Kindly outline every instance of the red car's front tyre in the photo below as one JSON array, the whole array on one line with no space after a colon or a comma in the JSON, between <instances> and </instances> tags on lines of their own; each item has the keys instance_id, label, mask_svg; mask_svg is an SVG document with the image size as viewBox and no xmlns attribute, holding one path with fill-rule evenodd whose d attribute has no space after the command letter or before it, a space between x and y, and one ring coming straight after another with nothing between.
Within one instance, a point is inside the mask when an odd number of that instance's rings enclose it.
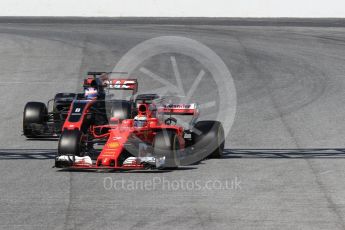
<instances>
[{"instance_id":1,"label":"red car's front tyre","mask_svg":"<svg viewBox=\"0 0 345 230\"><path fill-rule=\"evenodd\" d=\"M153 144L154 150L156 157L165 157L165 162L163 167L167 169L168 168L177 168L180 164L180 158L179 154L180 144L178 138L178 137L174 131L168 130L163 130L156 133Z\"/></svg>"}]
</instances>

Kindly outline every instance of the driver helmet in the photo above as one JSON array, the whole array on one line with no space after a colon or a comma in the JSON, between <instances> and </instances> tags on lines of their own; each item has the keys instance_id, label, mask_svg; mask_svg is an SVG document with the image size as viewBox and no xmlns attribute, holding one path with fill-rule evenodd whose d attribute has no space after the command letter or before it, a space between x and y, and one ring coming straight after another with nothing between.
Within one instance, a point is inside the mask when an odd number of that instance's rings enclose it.
<instances>
[{"instance_id":1,"label":"driver helmet","mask_svg":"<svg viewBox=\"0 0 345 230\"><path fill-rule=\"evenodd\" d=\"M84 93L85 98L88 99L93 99L97 98L98 94L98 92L96 88L92 87L87 87L89 88L85 88Z\"/></svg>"},{"instance_id":2,"label":"driver helmet","mask_svg":"<svg viewBox=\"0 0 345 230\"><path fill-rule=\"evenodd\" d=\"M135 115L134 122L134 127L144 127L147 123L147 117L145 116L141 116L137 115L136 117Z\"/></svg>"},{"instance_id":3,"label":"driver helmet","mask_svg":"<svg viewBox=\"0 0 345 230\"><path fill-rule=\"evenodd\" d=\"M138 111L139 113L136 117L135 115L134 122L134 127L144 127L147 123L147 106L144 104L140 104L138 107Z\"/></svg>"}]
</instances>

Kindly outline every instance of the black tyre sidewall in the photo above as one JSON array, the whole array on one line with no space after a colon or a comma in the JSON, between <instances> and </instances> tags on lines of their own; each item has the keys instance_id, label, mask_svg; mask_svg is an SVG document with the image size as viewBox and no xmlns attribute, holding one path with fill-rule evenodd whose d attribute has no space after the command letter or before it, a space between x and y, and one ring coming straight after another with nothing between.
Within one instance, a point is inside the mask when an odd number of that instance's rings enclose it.
<instances>
[{"instance_id":1,"label":"black tyre sidewall","mask_svg":"<svg viewBox=\"0 0 345 230\"><path fill-rule=\"evenodd\" d=\"M178 167L180 165L179 150L179 142L178 137L174 131L168 130L163 130L158 132L157 131L156 137L155 135L153 146L156 157L161 157L165 156L165 162L164 167L165 169L174 168Z\"/></svg>"},{"instance_id":2,"label":"black tyre sidewall","mask_svg":"<svg viewBox=\"0 0 345 230\"><path fill-rule=\"evenodd\" d=\"M224 136L224 130L221 123L218 121L199 121L194 127L194 131L192 134L193 142L196 152L201 155L205 157L217 158L221 158L223 156L224 144L225 143Z\"/></svg>"},{"instance_id":3,"label":"black tyre sidewall","mask_svg":"<svg viewBox=\"0 0 345 230\"><path fill-rule=\"evenodd\" d=\"M23 131L25 136L29 137L33 137L38 132L33 132L32 127L29 126L32 124L44 124L47 120L47 114L48 116L47 108L45 104L41 102L28 102L25 107L24 109L23 116Z\"/></svg>"},{"instance_id":4,"label":"black tyre sidewall","mask_svg":"<svg viewBox=\"0 0 345 230\"><path fill-rule=\"evenodd\" d=\"M61 135L59 140L58 147L58 155L65 155L82 156L81 149L82 139L82 135L81 131L77 130L64 130Z\"/></svg>"},{"instance_id":5,"label":"black tyre sidewall","mask_svg":"<svg viewBox=\"0 0 345 230\"><path fill-rule=\"evenodd\" d=\"M119 120L130 119L132 116L132 108L133 106L131 102L127 101L112 101L114 102L110 102L110 117L115 117L121 119Z\"/></svg>"}]
</instances>

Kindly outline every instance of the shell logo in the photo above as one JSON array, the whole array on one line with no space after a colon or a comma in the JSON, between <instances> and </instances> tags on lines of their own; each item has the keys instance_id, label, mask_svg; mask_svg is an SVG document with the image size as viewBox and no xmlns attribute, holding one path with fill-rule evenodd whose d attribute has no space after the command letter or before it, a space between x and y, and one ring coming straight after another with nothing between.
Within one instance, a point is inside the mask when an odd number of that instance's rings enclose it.
<instances>
[{"instance_id":1,"label":"shell logo","mask_svg":"<svg viewBox=\"0 0 345 230\"><path fill-rule=\"evenodd\" d=\"M111 142L107 144L108 147L114 149L119 147L120 146L119 142Z\"/></svg>"}]
</instances>

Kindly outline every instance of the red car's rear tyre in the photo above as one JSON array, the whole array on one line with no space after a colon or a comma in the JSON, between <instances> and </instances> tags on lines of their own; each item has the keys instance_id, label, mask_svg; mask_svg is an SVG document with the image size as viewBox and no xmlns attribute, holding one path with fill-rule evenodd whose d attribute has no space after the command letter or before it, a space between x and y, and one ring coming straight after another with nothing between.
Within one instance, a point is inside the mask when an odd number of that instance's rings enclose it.
<instances>
[{"instance_id":1,"label":"red car's rear tyre","mask_svg":"<svg viewBox=\"0 0 345 230\"><path fill-rule=\"evenodd\" d=\"M196 151L206 151L206 157L216 158L220 158L223 156L225 139L224 130L222 124L218 121L198 121L194 127L194 131L192 135L193 140Z\"/></svg>"}]
</instances>

